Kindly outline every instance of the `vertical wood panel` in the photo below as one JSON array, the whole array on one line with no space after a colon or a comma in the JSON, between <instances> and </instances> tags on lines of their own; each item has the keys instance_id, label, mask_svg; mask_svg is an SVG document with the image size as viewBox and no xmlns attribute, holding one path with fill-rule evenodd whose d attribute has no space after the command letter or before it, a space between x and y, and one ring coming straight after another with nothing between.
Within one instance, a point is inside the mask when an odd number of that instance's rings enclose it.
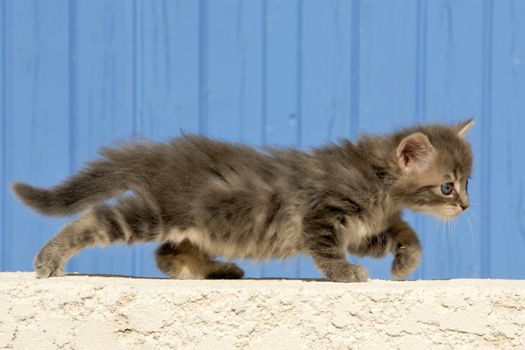
<instances>
[{"instance_id":1,"label":"vertical wood panel","mask_svg":"<svg viewBox=\"0 0 525 350\"><path fill-rule=\"evenodd\" d=\"M465 0L347 1L343 0L243 1L130 0L58 1L44 4L35 0L0 1L0 184L0 270L30 270L34 253L67 221L40 217L14 199L6 185L14 179L44 186L55 184L96 156L97 147L119 140L143 136L160 141L184 131L196 132L260 147L267 144L311 148L342 136L355 138L361 132L382 133L417 122L454 122L471 115L479 121L470 134L475 154L475 170L470 188L472 207L451 226L418 214L407 213L407 218L420 232L425 250L422 264L412 278L491 277L523 278L525 238L525 169L522 159L525 101L525 4L515 0ZM161 276L154 264L153 244L130 247L119 246L86 251L73 259L69 269L74 271ZM248 276L319 277L309 257L259 265L242 262ZM375 261L362 259L374 278L389 278L390 258Z\"/></svg>"},{"instance_id":2,"label":"vertical wood panel","mask_svg":"<svg viewBox=\"0 0 525 350\"><path fill-rule=\"evenodd\" d=\"M265 0L263 4L263 80L263 116L264 120L263 131L263 143L270 145L293 146L302 147L301 132L302 115L300 115L301 103L301 69L302 65L299 53L301 45L302 2L300 0L286 1ZM303 256L283 261L272 261L265 264L261 272L262 276L300 276Z\"/></svg>"},{"instance_id":3,"label":"vertical wood panel","mask_svg":"<svg viewBox=\"0 0 525 350\"><path fill-rule=\"evenodd\" d=\"M496 276L504 278L524 278L525 255L523 253L525 245L525 166L523 151L525 144L523 134L525 130L525 5L523 1L506 0L492 2L492 30L491 34L492 46L490 61L486 63L492 74L490 88L488 92L491 103L487 118L491 120L490 129L487 133L490 138L483 141L490 144L490 157L491 176L485 179L490 190L490 206L486 209L490 212L491 218L486 229L490 248L488 252L489 276ZM489 174L483 173L484 178Z\"/></svg>"},{"instance_id":4,"label":"vertical wood panel","mask_svg":"<svg viewBox=\"0 0 525 350\"><path fill-rule=\"evenodd\" d=\"M437 122L454 123L473 115L478 121L481 115L482 85L481 73L483 69L481 55L483 40L482 32L483 24L483 6L478 0L457 2L444 0L442 1L429 1L427 11L428 21L426 51L426 87L424 120L428 122ZM481 274L479 249L469 248L479 245L482 238L480 234L481 224L478 219L481 215L479 208L479 195L481 172L480 164L483 156L480 148L482 123L478 123L467 137L473 143L475 158L475 171L470 182L470 198L473 204L467 213L461 216L452 224L445 224L435 219L421 216L422 234L426 248L422 268L424 275L434 278L467 277L479 277ZM465 17L470 17L470 21L465 21Z\"/></svg>"},{"instance_id":5,"label":"vertical wood panel","mask_svg":"<svg viewBox=\"0 0 525 350\"><path fill-rule=\"evenodd\" d=\"M0 269L7 270L10 268L10 247L11 229L8 229L8 217L7 212L8 208L7 201L8 192L7 169L7 149L8 145L7 120L9 96L11 87L8 81L8 52L11 51L9 43L11 30L10 25L10 17L8 14L8 1L2 1L0 4L0 16L1 20L0 25L1 30L0 35L0 125L0 204Z\"/></svg>"},{"instance_id":6,"label":"vertical wood panel","mask_svg":"<svg viewBox=\"0 0 525 350\"><path fill-rule=\"evenodd\" d=\"M359 132L368 131L379 133L391 132L393 129L408 125L414 122L416 68L417 8L417 1L401 1L394 4L388 0L382 1L361 2L361 27L360 85Z\"/></svg>"},{"instance_id":7,"label":"vertical wood panel","mask_svg":"<svg viewBox=\"0 0 525 350\"><path fill-rule=\"evenodd\" d=\"M293 145L298 146L300 139L299 131L300 123L297 82L299 78L298 53L299 41L298 32L300 2L296 0L283 2L281 1L267 0L265 4L265 11L264 26L266 41L264 57L265 63L265 117L265 142L269 144Z\"/></svg>"},{"instance_id":8,"label":"vertical wood panel","mask_svg":"<svg viewBox=\"0 0 525 350\"><path fill-rule=\"evenodd\" d=\"M209 33L208 29L209 13L208 9L209 7L209 0L199 0L199 34L198 38L199 46L199 73L198 77L199 87L199 133L202 135L207 135L208 123L208 101L209 96L208 83L208 39Z\"/></svg>"},{"instance_id":9,"label":"vertical wood panel","mask_svg":"<svg viewBox=\"0 0 525 350\"><path fill-rule=\"evenodd\" d=\"M423 123L426 121L427 105L427 98L426 94L427 86L427 67L428 27L427 0L418 0L415 8L416 24L415 40L414 44L415 50L415 70L414 93L414 118L416 123ZM407 215L408 220L411 220L415 229L422 241L423 249L428 245L426 237L428 236L427 223L428 218L423 217L421 214L412 216L413 212ZM413 273L411 277L416 279L425 273L426 263L430 259L424 259L417 270Z\"/></svg>"},{"instance_id":10,"label":"vertical wood panel","mask_svg":"<svg viewBox=\"0 0 525 350\"><path fill-rule=\"evenodd\" d=\"M135 24L136 28L135 47L136 65L134 69L137 76L136 87L138 131L147 137L159 140L163 140L178 135L181 131L195 133L199 131L198 117L199 113L199 3L195 1L142 1L137 1L136 12L137 20Z\"/></svg>"},{"instance_id":11,"label":"vertical wood panel","mask_svg":"<svg viewBox=\"0 0 525 350\"><path fill-rule=\"evenodd\" d=\"M492 208L493 208L491 195L492 159L491 136L492 130L492 59L493 27L493 4L492 0L483 0L483 41L481 53L482 60L481 81L481 123L482 141L480 165L484 175L481 181L481 198L482 206L480 210L481 214L480 243L480 250L483 257L481 261L481 277L489 277L491 273L491 253L492 247L490 233L490 229L493 215Z\"/></svg>"},{"instance_id":12,"label":"vertical wood panel","mask_svg":"<svg viewBox=\"0 0 525 350\"><path fill-rule=\"evenodd\" d=\"M350 87L352 78L351 72L352 58L351 52L353 19L351 3L347 1L333 0L334 1L318 2L306 1L304 5L302 57L303 63L302 117L303 119L302 138L305 142L305 146L323 145L328 142L336 141L340 137L349 137L351 97Z\"/></svg>"},{"instance_id":13,"label":"vertical wood panel","mask_svg":"<svg viewBox=\"0 0 525 350\"><path fill-rule=\"evenodd\" d=\"M359 129L360 107L361 69L361 36L362 31L361 20L362 15L361 6L361 0L353 0L351 4L351 40L350 44L351 52L350 80L351 84L350 93L350 114L349 118L350 126L349 130L351 138L355 140Z\"/></svg>"},{"instance_id":14,"label":"vertical wood panel","mask_svg":"<svg viewBox=\"0 0 525 350\"><path fill-rule=\"evenodd\" d=\"M212 136L237 142L244 140L260 146L260 133L253 133L261 128L261 72L260 66L261 40L260 6L253 2L244 2L240 0L229 0L220 2L210 2L209 6L208 41L208 107L211 112L208 116L208 133ZM248 130L253 131L245 135Z\"/></svg>"},{"instance_id":15,"label":"vertical wood panel","mask_svg":"<svg viewBox=\"0 0 525 350\"><path fill-rule=\"evenodd\" d=\"M305 1L302 10L302 30L300 46L301 72L299 94L301 111L300 116L302 121L301 134L301 145L304 149L336 141L341 137L349 137L351 100L350 102L351 68L352 61L351 54L351 28L353 16L350 2L342 1L333 1L321 2ZM310 258L305 257L300 260L299 265L301 276L312 277L320 277L319 272Z\"/></svg>"},{"instance_id":16,"label":"vertical wood panel","mask_svg":"<svg viewBox=\"0 0 525 350\"><path fill-rule=\"evenodd\" d=\"M3 162L6 182L9 183L15 179L46 186L56 182L67 173L67 100L63 99L67 92L67 72L63 68L67 63L67 9L65 0L44 6L39 1L10 1L3 6L9 19L5 24L7 30L5 34L8 38L4 57L7 57L6 96L9 100L4 114L6 155ZM6 214L3 235L9 235L6 268L20 270L32 270L33 257L44 243L57 231L63 221L39 216L22 205L9 194L5 193Z\"/></svg>"},{"instance_id":17,"label":"vertical wood panel","mask_svg":"<svg viewBox=\"0 0 525 350\"><path fill-rule=\"evenodd\" d=\"M351 95L359 98L357 111L359 115L357 131L355 125L350 127L353 134L359 134L366 132L379 134L389 132L397 128L415 123L416 107L416 88L417 74L416 69L418 57L416 48L418 28L417 0L396 2L395 6L389 1L360 2L360 7L353 7L360 9L359 20L359 80L353 83L351 87L360 89L358 93L354 91ZM369 259L357 259L368 267L371 275L377 278L389 278L390 264L392 260L390 256L381 260ZM416 221L414 214L408 213L407 218L413 225ZM414 225L416 230L420 231L421 225Z\"/></svg>"},{"instance_id":18,"label":"vertical wood panel","mask_svg":"<svg viewBox=\"0 0 525 350\"><path fill-rule=\"evenodd\" d=\"M262 67L263 61L263 48L262 41L263 35L262 31L263 27L263 9L260 2L249 2L241 0L237 0L237 6L238 8L236 22L238 62L240 71L239 80L239 88L240 94L238 97L239 129L240 139L239 141L258 146L263 142L261 130L264 128L262 111L263 95L262 77L263 71ZM221 40L217 37L217 41Z\"/></svg>"},{"instance_id":19,"label":"vertical wood panel","mask_svg":"<svg viewBox=\"0 0 525 350\"><path fill-rule=\"evenodd\" d=\"M181 132L196 133L200 130L199 120L199 3L195 1L141 1L135 1L134 42L134 114L136 122L136 133L150 139L164 141L168 138L178 136ZM155 264L154 251L156 243L140 244L135 247L134 271L135 275L162 276Z\"/></svg>"},{"instance_id":20,"label":"vertical wood panel","mask_svg":"<svg viewBox=\"0 0 525 350\"><path fill-rule=\"evenodd\" d=\"M207 98L209 112L207 119L208 124L207 131L208 135L224 140L247 143L257 147L261 147L261 135L260 131L262 127L261 104L261 59L262 47L261 43L262 11L260 4L256 2L249 2L238 0L218 1L209 2L207 24L207 51L208 56L206 70L208 75L207 82ZM239 263L245 270L246 277L259 277L261 273L261 264L257 263L240 261Z\"/></svg>"},{"instance_id":21,"label":"vertical wood panel","mask_svg":"<svg viewBox=\"0 0 525 350\"><path fill-rule=\"evenodd\" d=\"M71 8L70 15L70 65L72 85L70 89L72 105L70 118L72 122L71 171L78 171L86 161L97 157L97 149L104 145L110 145L113 141L129 139L133 135L132 64L132 9L129 2L116 2L107 0L69 2ZM133 250L123 245L117 244L104 249L96 248L85 250L71 260L69 270L82 272L133 273Z\"/></svg>"}]
</instances>

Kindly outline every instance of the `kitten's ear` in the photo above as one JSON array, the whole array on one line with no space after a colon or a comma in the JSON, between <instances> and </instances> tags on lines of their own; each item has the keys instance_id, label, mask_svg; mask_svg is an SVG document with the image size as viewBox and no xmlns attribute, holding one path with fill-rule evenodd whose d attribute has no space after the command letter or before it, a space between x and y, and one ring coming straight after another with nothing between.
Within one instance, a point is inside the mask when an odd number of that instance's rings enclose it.
<instances>
[{"instance_id":1,"label":"kitten's ear","mask_svg":"<svg viewBox=\"0 0 525 350\"><path fill-rule=\"evenodd\" d=\"M402 170L408 173L413 172L422 172L430 165L433 160L435 152L434 148L426 135L420 132L416 132L404 138L399 144L396 151L397 159L398 164Z\"/></svg>"},{"instance_id":2,"label":"kitten's ear","mask_svg":"<svg viewBox=\"0 0 525 350\"><path fill-rule=\"evenodd\" d=\"M455 128L459 137L464 138L465 138L469 130L474 126L475 122L473 118L469 118L469 119L456 125L455 124Z\"/></svg>"}]
</instances>

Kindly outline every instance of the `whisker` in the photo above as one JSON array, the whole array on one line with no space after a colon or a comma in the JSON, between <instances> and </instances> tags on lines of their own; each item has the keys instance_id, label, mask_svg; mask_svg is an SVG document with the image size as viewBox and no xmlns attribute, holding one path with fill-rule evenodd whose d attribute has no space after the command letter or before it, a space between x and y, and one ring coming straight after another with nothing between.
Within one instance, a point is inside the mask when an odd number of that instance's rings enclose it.
<instances>
[{"instance_id":1,"label":"whisker","mask_svg":"<svg viewBox=\"0 0 525 350\"><path fill-rule=\"evenodd\" d=\"M453 239L450 246L449 247L449 251L453 251L453 247L456 245L454 243L457 239L457 231L456 227L457 221L457 217L452 221L453 231L452 233Z\"/></svg>"},{"instance_id":2,"label":"whisker","mask_svg":"<svg viewBox=\"0 0 525 350\"><path fill-rule=\"evenodd\" d=\"M479 218L474 211L468 211L469 214L473 216L473 218L474 218L479 221L480 221Z\"/></svg>"},{"instance_id":3,"label":"whisker","mask_svg":"<svg viewBox=\"0 0 525 350\"><path fill-rule=\"evenodd\" d=\"M473 227L471 222L470 217L467 217L467 222L469 226L470 235L471 241L472 244L474 240L474 232Z\"/></svg>"},{"instance_id":4,"label":"whisker","mask_svg":"<svg viewBox=\"0 0 525 350\"><path fill-rule=\"evenodd\" d=\"M450 222L448 219L445 224L445 243L448 247L448 245L450 234Z\"/></svg>"},{"instance_id":5,"label":"whisker","mask_svg":"<svg viewBox=\"0 0 525 350\"><path fill-rule=\"evenodd\" d=\"M444 221L440 221L440 235L443 236L444 234L444 225L445 225Z\"/></svg>"},{"instance_id":6,"label":"whisker","mask_svg":"<svg viewBox=\"0 0 525 350\"><path fill-rule=\"evenodd\" d=\"M486 225L479 217L474 211L468 211L469 214L470 212L471 217L477 221L474 223L480 226L480 228L486 228Z\"/></svg>"},{"instance_id":7,"label":"whisker","mask_svg":"<svg viewBox=\"0 0 525 350\"><path fill-rule=\"evenodd\" d=\"M447 235L446 233L447 241L447 246L450 241L451 235L451 221L449 220L447 220Z\"/></svg>"},{"instance_id":8,"label":"whisker","mask_svg":"<svg viewBox=\"0 0 525 350\"><path fill-rule=\"evenodd\" d=\"M456 219L454 218L451 222L451 235L452 239L451 242L455 239L456 233Z\"/></svg>"}]
</instances>

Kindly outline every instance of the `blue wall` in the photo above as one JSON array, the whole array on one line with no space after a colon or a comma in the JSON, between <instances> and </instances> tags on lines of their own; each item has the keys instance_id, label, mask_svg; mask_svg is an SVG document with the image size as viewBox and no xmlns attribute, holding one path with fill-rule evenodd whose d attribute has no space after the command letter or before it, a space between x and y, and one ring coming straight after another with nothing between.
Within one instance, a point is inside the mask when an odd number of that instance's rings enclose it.
<instances>
[{"instance_id":1,"label":"blue wall","mask_svg":"<svg viewBox=\"0 0 525 350\"><path fill-rule=\"evenodd\" d=\"M32 259L39 249L67 220L37 216L14 199L7 185L14 179L44 186L55 184L82 166L83 162L96 156L96 149L115 140L142 136L162 140L183 130L259 146L265 144L294 145L305 149L343 136L352 138L361 132L382 133L417 122L454 122L471 115L479 121L470 136L476 157L471 192L472 208L452 225L408 212L407 216L423 237L424 258L413 278L488 277L501 278L525 278L525 1L511 0L347 0L259 0L117 1L109 0L0 0L0 109L1 115L0 270L31 270ZM122 246L88 250L73 259L68 268L73 271L157 276L151 245L130 247ZM282 262L244 263L249 276L319 277L310 259L303 257ZM387 278L391 257L376 261L364 260L374 278Z\"/></svg>"}]
</instances>

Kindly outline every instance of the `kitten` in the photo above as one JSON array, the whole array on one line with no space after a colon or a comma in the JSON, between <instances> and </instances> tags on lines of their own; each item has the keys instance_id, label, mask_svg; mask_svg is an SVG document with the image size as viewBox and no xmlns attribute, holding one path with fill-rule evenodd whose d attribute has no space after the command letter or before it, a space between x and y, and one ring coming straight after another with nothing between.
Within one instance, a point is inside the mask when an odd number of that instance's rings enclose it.
<instances>
[{"instance_id":1,"label":"kitten","mask_svg":"<svg viewBox=\"0 0 525 350\"><path fill-rule=\"evenodd\" d=\"M331 281L347 282L366 281L369 275L364 267L347 262L347 253L363 256L381 257L390 252L395 256L391 272L396 279L402 279L414 271L420 261L421 247L417 234L401 217L404 208L431 214L446 220L454 218L469 206L467 186L472 167L472 152L464 137L473 124L471 119L453 126L435 125L418 126L384 137L362 136L355 145L347 140L306 152L293 149L269 148L261 152L246 146L225 143L198 136L183 136L166 143L145 142L101 149L102 158L93 162L58 186L46 190L15 182L13 189L19 198L38 212L49 215L66 215L84 212L80 218L64 227L36 256L34 264L38 277L62 276L65 262L85 247L122 242L129 243L155 241L162 243L156 252L157 265L162 272L174 278L241 278L245 272L233 263L214 260L216 256L262 260L304 254L311 256L319 270ZM111 205L103 201L117 196L117 204Z\"/></svg>"}]
</instances>

